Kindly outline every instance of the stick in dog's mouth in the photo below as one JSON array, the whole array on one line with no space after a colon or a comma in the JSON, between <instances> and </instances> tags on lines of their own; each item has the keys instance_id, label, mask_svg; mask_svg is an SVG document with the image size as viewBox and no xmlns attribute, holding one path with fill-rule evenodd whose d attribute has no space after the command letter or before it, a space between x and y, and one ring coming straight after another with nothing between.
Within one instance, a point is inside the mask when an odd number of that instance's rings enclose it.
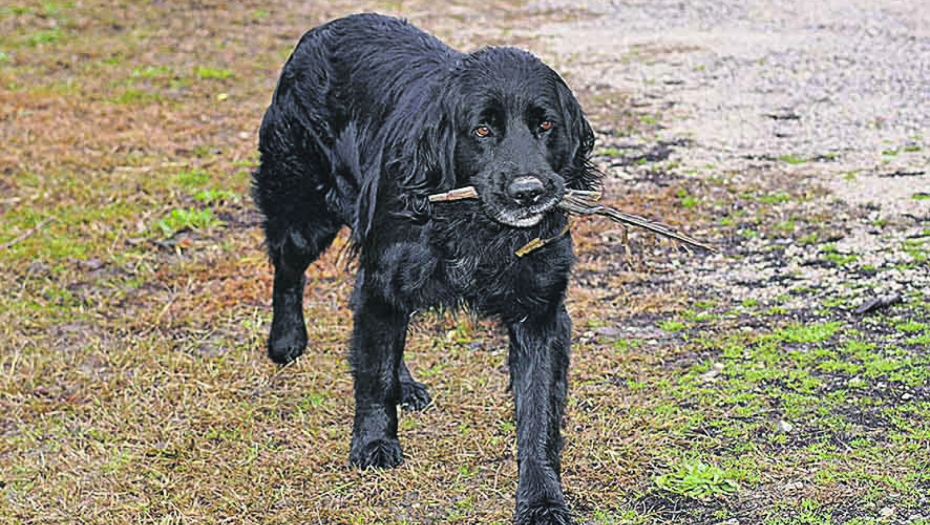
<instances>
[{"instance_id":1,"label":"stick in dog's mouth","mask_svg":"<svg viewBox=\"0 0 930 525\"><path fill-rule=\"evenodd\" d=\"M673 239L689 246L706 250L712 252L718 252L716 248L673 230L669 227L641 217L625 213L611 207L597 203L601 196L600 191L568 190L558 206L572 214L581 215L599 215L604 216L616 222L639 227L664 237ZM473 186L468 186L441 193L428 196L429 202L446 202L478 198L477 192ZM535 239L517 251L517 255L521 257L532 251L545 245L561 236L551 239Z\"/></svg>"}]
</instances>

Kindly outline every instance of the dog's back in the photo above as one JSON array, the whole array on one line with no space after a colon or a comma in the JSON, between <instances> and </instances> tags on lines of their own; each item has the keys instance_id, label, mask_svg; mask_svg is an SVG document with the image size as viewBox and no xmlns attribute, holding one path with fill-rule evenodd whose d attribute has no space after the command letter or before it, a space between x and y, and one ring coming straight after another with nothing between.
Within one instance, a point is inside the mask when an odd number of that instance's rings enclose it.
<instances>
[{"instance_id":1,"label":"dog's back","mask_svg":"<svg viewBox=\"0 0 930 525\"><path fill-rule=\"evenodd\" d=\"M461 55L431 36L401 20L372 14L359 14L329 22L305 33L283 68L271 102L263 118L259 135L260 162L253 174L252 197L262 214L268 254L276 270L274 305L286 305L297 300L295 293L304 286L303 270L328 247L344 224L353 229L356 241L374 218L374 198L379 192L380 173L391 156L397 155L396 144L412 144L397 139L397 130L412 126L411 119L424 117L418 108L438 95L436 78L451 69L450 62ZM306 342L302 313L298 307L275 306L276 313L269 348L269 357L278 362L288 362L302 352Z\"/></svg>"},{"instance_id":2,"label":"dog's back","mask_svg":"<svg viewBox=\"0 0 930 525\"><path fill-rule=\"evenodd\" d=\"M284 207L292 220L305 221L306 205L324 206L349 226L353 226L354 207L365 169L378 169L369 165L380 161L380 151L371 146L380 146L380 128L400 120L391 117L399 108L414 107L424 98L436 95L431 81L447 69L448 63L459 54L433 37L401 20L370 14L360 14L333 21L306 32L285 65L261 127L259 147L263 163L255 174L254 196L260 209Z\"/></svg>"}]
</instances>

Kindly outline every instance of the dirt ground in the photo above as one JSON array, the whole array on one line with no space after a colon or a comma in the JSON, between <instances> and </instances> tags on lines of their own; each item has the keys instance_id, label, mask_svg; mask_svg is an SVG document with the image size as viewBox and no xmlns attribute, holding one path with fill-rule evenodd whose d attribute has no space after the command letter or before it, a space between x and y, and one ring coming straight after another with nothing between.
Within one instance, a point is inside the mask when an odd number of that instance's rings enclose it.
<instances>
[{"instance_id":1,"label":"dirt ground","mask_svg":"<svg viewBox=\"0 0 930 525\"><path fill-rule=\"evenodd\" d=\"M357 471L346 462L353 407L346 353L351 266L343 237L309 272L305 302L312 348L294 365L278 369L263 356L269 324L271 275L248 190L258 127L281 66L304 30L355 10L403 16L461 50L511 44L533 51L565 76L586 109L599 137L594 162L606 174L605 201L626 211L664 221L721 249L719 254L700 253L595 219L580 220L573 229L579 256L568 302L575 326L563 463L565 492L578 524L930 524L930 44L930 13L919 0L633 1L349 2L0 1L0 440L0 520L4 523L384 523L510 523L516 478L512 400L507 390L506 342L495 322L429 312L417 320L408 340L408 363L433 392L434 406L400 420L406 462L394 471Z\"/></svg>"}]
</instances>

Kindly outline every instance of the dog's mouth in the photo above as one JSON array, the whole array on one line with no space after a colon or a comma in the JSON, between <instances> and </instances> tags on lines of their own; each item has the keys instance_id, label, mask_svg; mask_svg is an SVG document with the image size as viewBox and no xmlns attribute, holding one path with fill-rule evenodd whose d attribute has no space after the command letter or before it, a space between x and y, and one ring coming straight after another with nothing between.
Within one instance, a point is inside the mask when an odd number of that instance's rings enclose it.
<instances>
[{"instance_id":1,"label":"dog's mouth","mask_svg":"<svg viewBox=\"0 0 930 525\"><path fill-rule=\"evenodd\" d=\"M529 206L511 207L499 206L492 202L482 201L489 216L496 221L507 226L521 228L527 228L537 225L545 216L550 211L555 208L561 199L554 195L541 202Z\"/></svg>"},{"instance_id":2,"label":"dog's mouth","mask_svg":"<svg viewBox=\"0 0 930 525\"><path fill-rule=\"evenodd\" d=\"M482 210L492 220L505 226L516 228L527 228L535 226L541 222L547 214L555 210L564 196L565 188L564 182L557 174L531 170L522 170L526 175L511 176L505 171L490 175L481 174L472 179Z\"/></svg>"}]
</instances>

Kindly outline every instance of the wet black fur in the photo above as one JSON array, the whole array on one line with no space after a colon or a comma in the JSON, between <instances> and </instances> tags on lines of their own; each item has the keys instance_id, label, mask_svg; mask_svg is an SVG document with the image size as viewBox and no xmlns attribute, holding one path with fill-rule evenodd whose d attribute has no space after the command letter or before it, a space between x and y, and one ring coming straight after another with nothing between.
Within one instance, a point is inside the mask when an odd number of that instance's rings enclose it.
<instances>
[{"instance_id":1,"label":"wet black fur","mask_svg":"<svg viewBox=\"0 0 930 525\"><path fill-rule=\"evenodd\" d=\"M589 189L599 181L587 161L594 137L574 96L558 75L531 54L511 48L489 48L467 54L459 53L403 21L374 15L355 15L325 24L305 34L284 67L260 131L260 164L254 175L253 197L263 214L267 248L274 267L273 318L267 351L275 362L286 363L301 355L308 341L301 307L305 269L327 248L342 225L349 225L359 269L353 294L354 324L351 353L356 403L350 458L359 467L394 467L403 461L397 431L399 403L415 409L431 403L425 387L413 380L402 359L408 320L414 312L433 307L454 308L466 303L472 310L500 318L510 334L510 373L516 408L519 472L516 513L518 524L570 523L560 484L560 422L566 397L571 325L563 300L573 259L571 236L561 234L568 218L554 205L566 188ZM536 205L514 200L507 192L516 177L537 177L546 189ZM429 204L427 195L473 184L480 194L477 200ZM534 238L559 238L520 259L514 252Z\"/></svg>"}]
</instances>

